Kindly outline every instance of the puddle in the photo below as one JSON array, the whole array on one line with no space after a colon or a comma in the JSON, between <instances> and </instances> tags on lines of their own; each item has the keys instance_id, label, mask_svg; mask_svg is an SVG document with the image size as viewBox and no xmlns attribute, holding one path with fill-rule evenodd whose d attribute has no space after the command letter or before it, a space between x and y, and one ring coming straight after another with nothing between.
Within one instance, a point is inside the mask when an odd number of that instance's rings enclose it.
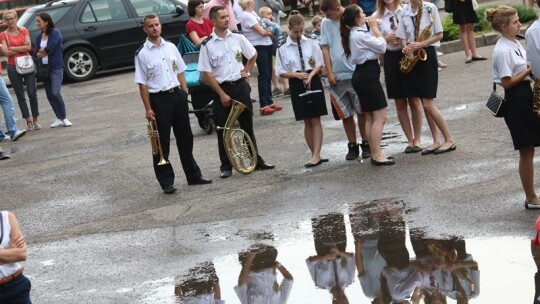
<instances>
[{"instance_id":1,"label":"puddle","mask_svg":"<svg viewBox=\"0 0 540 304\"><path fill-rule=\"evenodd\" d=\"M459 236L447 235L432 236L427 229L409 227L406 216L416 211L406 209L404 202L388 199L348 205L343 212L334 212L279 225L246 235L251 245L243 248L237 253L218 256L207 256L205 261L186 266L182 272L153 281L148 281L133 289L145 290L141 298L144 303L380 303L407 303L400 300L423 299L416 303L468 303L457 298L466 299L472 303L528 303L535 295L535 275L537 268L531 254L531 241L527 239L507 238L486 238L464 239ZM540 264L540 248L533 248L538 260ZM212 302L214 298L225 302ZM441 301L430 300L438 297Z\"/></svg>"}]
</instances>

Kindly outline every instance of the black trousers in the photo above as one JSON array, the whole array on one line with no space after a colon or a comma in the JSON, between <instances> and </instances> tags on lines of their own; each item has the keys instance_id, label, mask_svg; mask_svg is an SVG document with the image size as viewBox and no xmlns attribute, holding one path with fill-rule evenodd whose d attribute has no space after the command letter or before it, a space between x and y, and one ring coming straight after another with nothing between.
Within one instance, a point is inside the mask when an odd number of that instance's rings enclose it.
<instances>
[{"instance_id":1,"label":"black trousers","mask_svg":"<svg viewBox=\"0 0 540 304\"><path fill-rule=\"evenodd\" d=\"M189 120L187 95L178 88L171 93L164 93L150 94L150 105L155 114L157 127L159 134L163 155L166 160L169 160L171 126L174 133L179 154L182 166L188 182L195 182L201 178L201 172L193 156L193 136ZM171 164L161 165L157 165L159 159L159 155L153 155L153 164L156 177L162 188L174 184L175 174Z\"/></svg>"},{"instance_id":2,"label":"black trousers","mask_svg":"<svg viewBox=\"0 0 540 304\"><path fill-rule=\"evenodd\" d=\"M242 112L238 118L238 122L240 126L250 137L258 152L257 144L253 128L253 107L250 96L251 88L245 79L241 79L233 83L229 83L225 82L220 85L224 92L233 99L247 106L247 108ZM214 92L213 114L213 118L216 126L224 127L232 107L224 107L220 100L219 95ZM232 170L232 166L227 156L224 145L223 138L223 130L217 130L218 146L220 159L221 163L220 170ZM257 163L259 164L264 162L261 157L257 154Z\"/></svg>"}]
</instances>

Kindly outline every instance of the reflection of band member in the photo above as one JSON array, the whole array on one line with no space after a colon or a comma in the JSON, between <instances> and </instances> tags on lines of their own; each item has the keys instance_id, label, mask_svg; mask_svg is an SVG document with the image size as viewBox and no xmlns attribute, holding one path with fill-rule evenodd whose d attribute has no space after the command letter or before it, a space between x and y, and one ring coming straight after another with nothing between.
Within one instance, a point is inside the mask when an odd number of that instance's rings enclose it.
<instances>
[{"instance_id":1,"label":"reflection of band member","mask_svg":"<svg viewBox=\"0 0 540 304\"><path fill-rule=\"evenodd\" d=\"M411 300L418 296L422 281L422 275L418 270L410 265L409 260L409 253L405 245L405 223L400 213L380 218L379 247L379 251L386 261L388 266L384 268L382 272L381 291L384 298L391 298L394 303L410 303Z\"/></svg>"},{"instance_id":2,"label":"reflection of band member","mask_svg":"<svg viewBox=\"0 0 540 304\"><path fill-rule=\"evenodd\" d=\"M254 145L257 146L256 140L253 129L253 108L250 96L251 89L246 79L254 64L257 56L255 49L243 35L228 30L229 20L227 10L220 6L213 6L210 11L210 18L214 24L214 32L202 43L198 65L198 69L203 73L214 93L213 114L214 121L217 126L224 126L231 108L231 100L236 100L244 104L249 109L242 112L238 119L240 126L249 136L252 140ZM223 130L217 130L218 144L221 163L220 169L222 178L230 177L232 173L232 166L227 156L223 141ZM258 154L256 169L273 169L274 165L266 163ZM247 57L248 61L245 67L242 63L242 55Z\"/></svg>"},{"instance_id":3,"label":"reflection of band member","mask_svg":"<svg viewBox=\"0 0 540 304\"><path fill-rule=\"evenodd\" d=\"M312 228L317 255L309 257L306 261L311 277L317 287L323 288L329 290L335 299L346 298L343 289L348 286L354 281L355 267L354 254L345 251L347 243L344 216L341 214L334 213L317 217L312 219Z\"/></svg>"},{"instance_id":4,"label":"reflection of band member","mask_svg":"<svg viewBox=\"0 0 540 304\"><path fill-rule=\"evenodd\" d=\"M471 255L466 253L465 240L454 237L447 239L432 239L424 237L424 233L416 230L411 230L411 241L418 262L422 263L430 269L428 275L424 276L424 281L423 288L426 298L448 297L462 303L478 296L480 290L478 264L473 260Z\"/></svg>"},{"instance_id":5,"label":"reflection of band member","mask_svg":"<svg viewBox=\"0 0 540 304\"><path fill-rule=\"evenodd\" d=\"M255 244L247 251L239 254L239 259L242 265L242 269L238 281L238 285L234 289L242 304L254 304L258 303L279 304L286 304L291 291L293 282L293 277L283 265L276 261L277 255L277 251L275 247L262 244ZM280 285L277 281L277 271L281 272L283 279Z\"/></svg>"},{"instance_id":6,"label":"reflection of band member","mask_svg":"<svg viewBox=\"0 0 540 304\"><path fill-rule=\"evenodd\" d=\"M163 157L168 160L170 144L170 134L171 126L175 135L182 166L184 170L188 184L207 184L213 182L203 177L199 168L193 156L193 137L189 120L187 98L187 86L183 72L186 66L175 45L161 38L161 25L157 15L151 14L144 17L144 30L148 37L144 45L140 47L136 54L135 61L135 81L139 86L140 95L146 111L146 119L151 120L156 120L157 128L160 138ZM170 195L176 191L174 184L175 175L171 164L157 165L159 161L159 155L154 155L153 160L155 175L165 193Z\"/></svg>"},{"instance_id":7,"label":"reflection of band member","mask_svg":"<svg viewBox=\"0 0 540 304\"><path fill-rule=\"evenodd\" d=\"M187 275L179 279L178 283L175 287L175 295L180 301L180 303L193 304L224 304L226 301L221 300L219 280L213 262L204 262L190 269Z\"/></svg>"}]
</instances>

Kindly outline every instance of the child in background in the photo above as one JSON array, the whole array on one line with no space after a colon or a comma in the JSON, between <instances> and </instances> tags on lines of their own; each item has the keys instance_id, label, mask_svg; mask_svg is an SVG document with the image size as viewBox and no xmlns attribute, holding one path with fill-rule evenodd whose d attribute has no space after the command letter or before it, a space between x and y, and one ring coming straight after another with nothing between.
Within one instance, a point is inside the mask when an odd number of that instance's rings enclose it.
<instances>
[{"instance_id":1,"label":"child in background","mask_svg":"<svg viewBox=\"0 0 540 304\"><path fill-rule=\"evenodd\" d=\"M266 7L261 7L259 10L259 15L261 22L261 26L267 31L273 33L275 37L273 42L275 46L277 49L282 33L280 26L276 22L275 24L271 8L264 6Z\"/></svg>"},{"instance_id":2,"label":"child in background","mask_svg":"<svg viewBox=\"0 0 540 304\"><path fill-rule=\"evenodd\" d=\"M320 42L321 32L322 17L318 15L317 15L312 18L311 23L313 27L312 34L311 32L311 37L312 39L316 39L319 43Z\"/></svg>"}]
</instances>

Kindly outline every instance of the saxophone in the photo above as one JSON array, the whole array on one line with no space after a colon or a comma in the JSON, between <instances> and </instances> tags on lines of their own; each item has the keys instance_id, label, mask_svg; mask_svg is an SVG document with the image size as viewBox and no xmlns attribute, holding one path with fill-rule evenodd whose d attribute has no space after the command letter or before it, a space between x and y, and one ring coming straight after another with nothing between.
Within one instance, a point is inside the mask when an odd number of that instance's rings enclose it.
<instances>
[{"instance_id":1,"label":"saxophone","mask_svg":"<svg viewBox=\"0 0 540 304\"><path fill-rule=\"evenodd\" d=\"M400 61L400 71L404 73L408 73L412 70L415 65L419 60L426 61L427 59L427 54L426 49L422 48L405 55ZM421 42L426 40L431 37L431 30L433 23L433 17L431 13L431 9L432 8L428 7L428 12L430 16L430 22L428 26L424 28L422 32L419 35L420 24L423 14L423 8L421 4L418 9L418 12L416 20L416 42Z\"/></svg>"},{"instance_id":2,"label":"saxophone","mask_svg":"<svg viewBox=\"0 0 540 304\"><path fill-rule=\"evenodd\" d=\"M536 78L534 79L533 94L533 111L536 115L540 116L540 78Z\"/></svg>"},{"instance_id":3,"label":"saxophone","mask_svg":"<svg viewBox=\"0 0 540 304\"><path fill-rule=\"evenodd\" d=\"M239 116L246 107L245 105L235 100L232 100L231 110L224 127L215 127L219 130L224 130L223 135L224 146L229 160L236 171L242 174L249 174L255 169L257 161L257 151L249 135L243 130L239 128L234 130L233 126Z\"/></svg>"}]
</instances>

